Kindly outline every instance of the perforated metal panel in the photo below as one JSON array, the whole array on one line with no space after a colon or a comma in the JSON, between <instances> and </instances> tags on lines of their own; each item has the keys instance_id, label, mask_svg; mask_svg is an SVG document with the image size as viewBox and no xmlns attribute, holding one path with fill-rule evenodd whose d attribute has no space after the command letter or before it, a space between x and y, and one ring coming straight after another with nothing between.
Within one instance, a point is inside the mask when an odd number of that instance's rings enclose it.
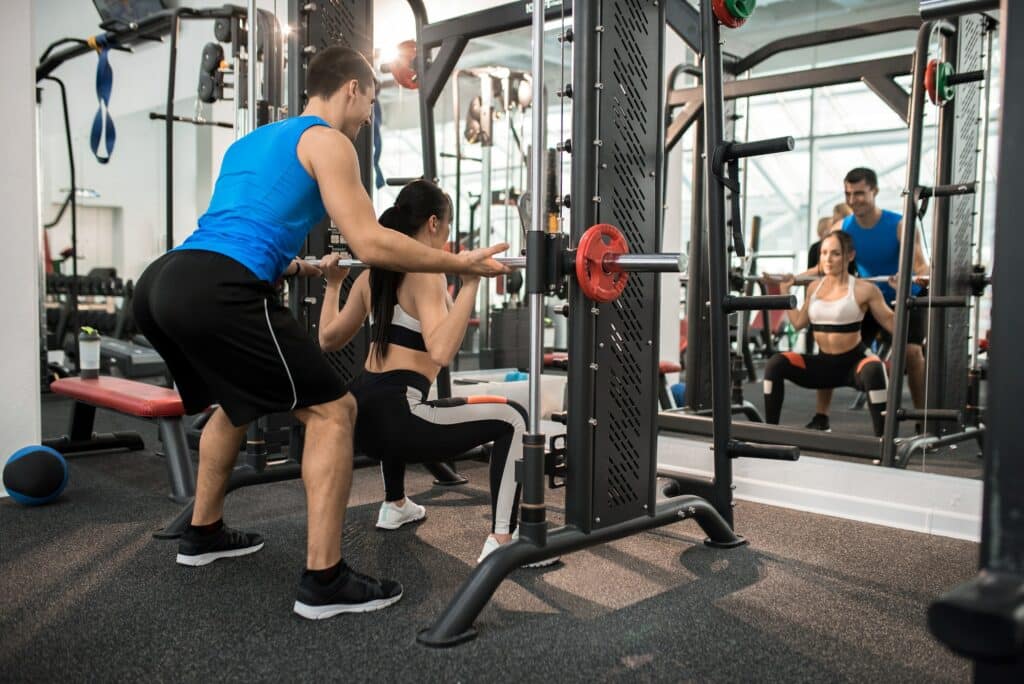
<instances>
[{"instance_id":1,"label":"perforated metal panel","mask_svg":"<svg viewBox=\"0 0 1024 684\"><path fill-rule=\"evenodd\" d=\"M969 309L937 309L932 312L932 323L929 327L929 406L950 409L962 409L966 403L969 354L970 314ZM972 194L950 197L948 230L945 243L945 260L935 260L935 267L944 269L947 286L945 295L966 295L970 293L969 277L973 260L973 236L975 221L976 196ZM980 84L957 85L955 99L947 105L945 115L952 113L953 121L950 180L954 184L976 181L977 168L980 101L981 97ZM957 39L957 73L983 69L983 20L977 15L960 18ZM960 430L958 425L946 422L932 426L942 433Z\"/></svg>"},{"instance_id":2,"label":"perforated metal panel","mask_svg":"<svg viewBox=\"0 0 1024 684\"><path fill-rule=\"evenodd\" d=\"M605 0L602 5L599 51L600 76L598 127L593 141L598 153L596 220L615 225L624 234L632 252L657 252L660 246L661 184L663 149L661 54L665 22L660 5L636 0ZM655 414L657 402L658 278L649 274L631 274L625 291L615 303L599 306L595 334L594 408L593 527L603 527L646 514L653 507L656 466Z\"/></svg>"},{"instance_id":3,"label":"perforated metal panel","mask_svg":"<svg viewBox=\"0 0 1024 684\"><path fill-rule=\"evenodd\" d=\"M346 345L338 351L326 353L325 357L341 378L343 382L350 383L352 379L361 372L367 356L369 343L369 332L368 327L364 325L362 331ZM350 274L343 283L339 303L343 306L354 282L356 275ZM316 330L315 324L312 329Z\"/></svg>"},{"instance_id":4,"label":"perforated metal panel","mask_svg":"<svg viewBox=\"0 0 1024 684\"><path fill-rule=\"evenodd\" d=\"M330 46L339 45L355 48L368 57L372 58L372 28L373 0L317 0L312 3L298 2L289 15L300 27L296 49L290 50L289 79L289 104L296 116L305 104L305 66L310 56L305 50L306 45L315 48L314 54ZM323 296L323 283L318 280L297 280L291 306L312 336L316 337ZM339 351L326 354L327 359L345 382L349 382L363 367L368 347L368 334L365 330ZM310 232L304 248L304 254L320 256L330 251L330 219L325 219ZM369 131L364 129L355 143L364 187L370 190L372 147ZM340 302L344 303L356 274L351 274L343 284ZM300 11L307 6L312 7L312 11Z\"/></svg>"},{"instance_id":5,"label":"perforated metal panel","mask_svg":"<svg viewBox=\"0 0 1024 684\"><path fill-rule=\"evenodd\" d=\"M308 43L319 50L334 45L342 45L355 48L368 55L372 48L372 34L370 30L372 18L372 3L364 0L315 0L316 9L310 14L308 34Z\"/></svg>"}]
</instances>

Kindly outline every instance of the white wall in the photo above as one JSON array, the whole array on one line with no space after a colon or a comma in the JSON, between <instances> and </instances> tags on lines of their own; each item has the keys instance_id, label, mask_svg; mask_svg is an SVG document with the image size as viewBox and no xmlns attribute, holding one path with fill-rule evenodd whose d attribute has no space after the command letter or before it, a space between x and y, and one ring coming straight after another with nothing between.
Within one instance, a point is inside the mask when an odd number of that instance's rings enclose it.
<instances>
[{"instance_id":1,"label":"white wall","mask_svg":"<svg viewBox=\"0 0 1024 684\"><path fill-rule=\"evenodd\" d=\"M15 449L40 441L40 322L41 235L37 227L35 133L35 113L33 93L35 53L32 28L31 0L7 0L0 11L0 61L5 71L4 86L0 91L0 111L4 111L4 125L0 127L0 143L7 171L4 182L0 184L0 205L4 208L6 229L4 240L5 263L0 272L0 291L5 292L5 316L10 323L0 337L0 357L3 361L4 390L0 395L0 458L4 461ZM0 486L0 496L6 495Z\"/></svg>"}]
</instances>

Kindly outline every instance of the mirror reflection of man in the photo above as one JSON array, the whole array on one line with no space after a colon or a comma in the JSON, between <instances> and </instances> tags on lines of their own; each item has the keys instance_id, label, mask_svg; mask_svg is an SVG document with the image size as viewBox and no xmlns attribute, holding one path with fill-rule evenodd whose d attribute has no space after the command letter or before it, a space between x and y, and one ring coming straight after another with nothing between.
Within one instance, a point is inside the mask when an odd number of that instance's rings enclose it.
<instances>
[{"instance_id":1,"label":"mirror reflection of man","mask_svg":"<svg viewBox=\"0 0 1024 684\"><path fill-rule=\"evenodd\" d=\"M898 274L903 224L903 218L899 213L879 208L876 203L878 192L877 174L870 168L858 167L849 171L844 179L845 200L854 213L833 224L833 229L840 229L850 234L855 245L857 270L860 277L872 277ZM906 360L909 387L915 408L923 408L925 392L925 361L923 345L927 329L927 313L926 309L914 308L909 313ZM808 427L828 430L828 410L833 390L818 390L816 415ZM862 338L869 347L878 337L891 339L869 313L865 316L862 328ZM913 272L915 276L927 276L930 268L922 247L919 233L915 233ZM888 282L876 283L888 303L894 302L896 295L894 287L895 279ZM912 296L927 294L922 286L916 283L912 287Z\"/></svg>"}]
</instances>

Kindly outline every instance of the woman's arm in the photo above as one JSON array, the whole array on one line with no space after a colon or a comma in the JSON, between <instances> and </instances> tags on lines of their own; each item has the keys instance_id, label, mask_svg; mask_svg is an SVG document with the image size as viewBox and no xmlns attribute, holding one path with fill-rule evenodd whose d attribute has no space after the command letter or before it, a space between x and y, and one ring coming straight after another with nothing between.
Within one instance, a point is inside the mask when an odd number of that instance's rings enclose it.
<instances>
[{"instance_id":1,"label":"woman's arm","mask_svg":"<svg viewBox=\"0 0 1024 684\"><path fill-rule=\"evenodd\" d=\"M345 346L361 328L368 314L368 308L365 294L368 290L369 270L364 271L353 284L343 308L339 311L340 289L347 269L338 269L334 264L337 259L330 260L333 255L324 259L322 268L328 277L321 309L319 332L319 342L322 350L326 352L338 350Z\"/></svg>"},{"instance_id":2,"label":"woman's arm","mask_svg":"<svg viewBox=\"0 0 1024 684\"><path fill-rule=\"evenodd\" d=\"M820 286L820 280L812 283L807 287L806 294L803 304L799 307L787 311L787 316L791 324L796 330L800 330L808 325L809 319L807 312L812 293ZM790 276L781 282L780 289L780 295L788 295L794 282L794 278Z\"/></svg>"},{"instance_id":3,"label":"woman's arm","mask_svg":"<svg viewBox=\"0 0 1024 684\"><path fill-rule=\"evenodd\" d=\"M895 316L894 312L885 301L880 289L872 284L858 279L856 282L858 289L862 291L869 311L882 328L891 334L893 333ZM860 295L857 301L863 301Z\"/></svg>"},{"instance_id":4,"label":"woman's arm","mask_svg":"<svg viewBox=\"0 0 1024 684\"><path fill-rule=\"evenodd\" d=\"M463 277L460 291L450 308L446 284L442 277L417 274L416 278L429 278L431 282L436 282L436 286L418 287L413 288L413 297L422 329L423 338L432 362L440 366L448 366L460 348L474 307L480 279L476 277Z\"/></svg>"}]
</instances>

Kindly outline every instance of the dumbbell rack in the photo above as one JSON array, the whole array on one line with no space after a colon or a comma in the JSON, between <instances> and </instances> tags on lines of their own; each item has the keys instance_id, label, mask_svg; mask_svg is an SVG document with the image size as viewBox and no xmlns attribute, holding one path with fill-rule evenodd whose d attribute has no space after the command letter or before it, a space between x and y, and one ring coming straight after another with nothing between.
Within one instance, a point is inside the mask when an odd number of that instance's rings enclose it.
<instances>
[{"instance_id":1,"label":"dumbbell rack","mask_svg":"<svg viewBox=\"0 0 1024 684\"><path fill-rule=\"evenodd\" d=\"M74 335L80 326L89 326L108 336L119 338L130 336L134 327L131 314L131 300L134 290L133 280L124 281L118 277L92 276L73 276L58 274L48 274L46 278L47 312L47 348L60 349L65 345L68 334ZM121 299L120 305L114 302L115 297ZM95 301L101 297L106 299L102 302Z\"/></svg>"}]
</instances>

